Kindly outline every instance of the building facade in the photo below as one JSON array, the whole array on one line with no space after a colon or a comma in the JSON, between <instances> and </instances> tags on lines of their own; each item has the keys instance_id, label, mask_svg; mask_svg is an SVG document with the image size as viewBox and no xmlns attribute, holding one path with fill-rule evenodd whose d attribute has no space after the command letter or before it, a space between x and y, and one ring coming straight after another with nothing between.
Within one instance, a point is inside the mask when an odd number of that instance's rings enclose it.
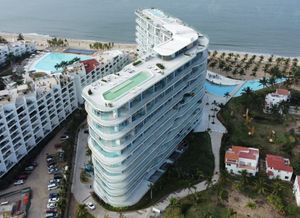
<instances>
[{"instance_id":1,"label":"building facade","mask_svg":"<svg viewBox=\"0 0 300 218\"><path fill-rule=\"evenodd\" d=\"M27 82L26 84L0 91L0 178L16 164L45 137L50 133L76 109L79 105L83 104L83 100L81 94L83 87L101 78L106 75L119 71L125 65L129 63L128 55L120 51L112 51L102 55L103 60L96 68L89 72L85 71L84 63L77 63L69 67L68 71L62 76L55 77L51 76L45 76L42 78L33 80L27 75Z\"/></svg>"},{"instance_id":2,"label":"building facade","mask_svg":"<svg viewBox=\"0 0 300 218\"><path fill-rule=\"evenodd\" d=\"M293 192L295 196L296 200L296 203L299 208L300 206L300 177L298 174L298 177L297 175L293 185Z\"/></svg>"},{"instance_id":3,"label":"building facade","mask_svg":"<svg viewBox=\"0 0 300 218\"><path fill-rule=\"evenodd\" d=\"M8 54L11 53L15 56L21 56L25 54L25 53L29 53L30 54L35 52L36 51L36 47L34 42L28 41L19 41L15 42L10 42L5 44L3 43L1 44L0 42L0 66L4 64L8 61Z\"/></svg>"},{"instance_id":4,"label":"building facade","mask_svg":"<svg viewBox=\"0 0 300 218\"><path fill-rule=\"evenodd\" d=\"M293 173L293 169L290 165L290 162L288 158L286 158L279 156L275 155L267 154L266 159L266 172L270 180L271 179L279 179L285 181L291 181L291 180Z\"/></svg>"},{"instance_id":5,"label":"building facade","mask_svg":"<svg viewBox=\"0 0 300 218\"><path fill-rule=\"evenodd\" d=\"M240 175L242 171L246 171L249 175L255 176L259 169L258 163L259 165L259 149L255 148L246 147L238 146L233 146L227 150L225 154L225 167L227 171L227 172L235 174Z\"/></svg>"},{"instance_id":6,"label":"building facade","mask_svg":"<svg viewBox=\"0 0 300 218\"><path fill-rule=\"evenodd\" d=\"M271 113L274 106L278 106L280 103L288 101L290 97L290 92L286 89L276 89L276 91L272 93L267 94L265 98L265 103L264 112L267 113ZM281 109L279 109L279 113L282 113Z\"/></svg>"},{"instance_id":7,"label":"building facade","mask_svg":"<svg viewBox=\"0 0 300 218\"><path fill-rule=\"evenodd\" d=\"M88 86L83 90L90 134L88 143L91 150L95 176L93 187L97 195L108 204L118 207L122 207L132 205L138 202L162 173L162 165L166 163L179 144L194 127L200 122L203 106L204 86L207 69L208 45L208 39L179 20L168 15L156 9L144 9L136 12L137 16L137 40L140 56L138 60L128 65L116 74L107 76ZM152 31L152 26L155 26L157 35L154 39L146 31ZM150 39L140 39L143 34ZM145 27L144 29L139 28L142 22ZM171 36L171 38L165 38L165 34Z\"/></svg>"}]
</instances>

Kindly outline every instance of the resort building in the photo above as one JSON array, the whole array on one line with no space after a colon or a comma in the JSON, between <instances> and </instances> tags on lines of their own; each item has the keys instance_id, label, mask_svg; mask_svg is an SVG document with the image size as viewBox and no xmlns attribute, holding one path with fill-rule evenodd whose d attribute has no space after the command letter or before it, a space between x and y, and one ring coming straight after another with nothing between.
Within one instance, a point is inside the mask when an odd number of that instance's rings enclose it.
<instances>
[{"instance_id":1,"label":"resort building","mask_svg":"<svg viewBox=\"0 0 300 218\"><path fill-rule=\"evenodd\" d=\"M88 143L91 150L95 174L93 187L96 194L105 202L116 207L130 206L138 202L164 172L163 166L168 162L182 141L200 121L203 107L204 86L207 69L208 45L208 39L179 20L168 15L157 9L147 9L137 11L137 41L141 56L137 61L124 67L120 72L105 77L84 88L83 95L88 116L88 122L90 135ZM151 34L156 34L153 40ZM171 36L166 39L165 35Z\"/></svg>"},{"instance_id":2,"label":"resort building","mask_svg":"<svg viewBox=\"0 0 300 218\"><path fill-rule=\"evenodd\" d=\"M226 170L230 173L239 175L242 171L246 171L249 174L253 176L259 171L259 149L255 148L238 146L233 146L227 150L225 154L225 166Z\"/></svg>"},{"instance_id":3,"label":"resort building","mask_svg":"<svg viewBox=\"0 0 300 218\"><path fill-rule=\"evenodd\" d=\"M7 44L1 44L0 42L0 66L5 64L7 62L7 58L9 51Z\"/></svg>"},{"instance_id":4,"label":"resort building","mask_svg":"<svg viewBox=\"0 0 300 218\"><path fill-rule=\"evenodd\" d=\"M268 154L266 157L266 172L270 180L271 179L278 179L286 181L291 181L291 180L293 173L293 169L290 165L290 163L289 159L281 157L282 156L272 155Z\"/></svg>"},{"instance_id":5,"label":"resort building","mask_svg":"<svg viewBox=\"0 0 300 218\"><path fill-rule=\"evenodd\" d=\"M90 72L86 72L86 63L79 62L67 67L61 74L53 75L39 72L37 73L27 72L23 78L24 81L22 85L16 85L10 77L5 78L7 81L6 89L0 91L0 178L16 164L45 137L50 133L76 109L84 102L81 95L83 87L101 78L106 75L116 72L129 62L128 55L119 51L105 52L101 57L102 63L95 64L95 68L89 67Z\"/></svg>"},{"instance_id":6,"label":"resort building","mask_svg":"<svg viewBox=\"0 0 300 218\"><path fill-rule=\"evenodd\" d=\"M0 66L6 63L8 60L7 58L9 53L11 53L15 56L21 56L25 54L25 53L29 53L30 54L35 52L36 51L36 47L34 42L28 41L19 41L15 42L11 42L4 44L5 43L0 43Z\"/></svg>"},{"instance_id":7,"label":"resort building","mask_svg":"<svg viewBox=\"0 0 300 218\"><path fill-rule=\"evenodd\" d=\"M293 188L293 192L295 196L296 200L296 203L299 208L300 206L300 176L298 176L300 175L296 176L296 178L294 182Z\"/></svg>"},{"instance_id":8,"label":"resort building","mask_svg":"<svg viewBox=\"0 0 300 218\"><path fill-rule=\"evenodd\" d=\"M288 101L290 97L290 92L286 89L276 89L276 91L272 93L267 94L265 98L265 105L264 112L267 113L271 113L271 111L272 107L277 106L281 103L284 102ZM282 112L283 111L279 112L282 113Z\"/></svg>"}]
</instances>

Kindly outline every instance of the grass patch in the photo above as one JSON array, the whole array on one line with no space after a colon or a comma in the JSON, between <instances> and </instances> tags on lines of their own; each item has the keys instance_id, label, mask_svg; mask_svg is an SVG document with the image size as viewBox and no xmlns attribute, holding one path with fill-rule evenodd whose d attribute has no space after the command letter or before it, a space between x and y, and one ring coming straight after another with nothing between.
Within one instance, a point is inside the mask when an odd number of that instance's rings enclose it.
<instances>
[{"instance_id":1,"label":"grass patch","mask_svg":"<svg viewBox=\"0 0 300 218\"><path fill-rule=\"evenodd\" d=\"M152 200L150 197L150 191L147 193L145 195L136 205L124 208L115 208L108 205L103 202L94 194L92 194L94 198L106 208L106 209L116 211L127 211L140 209L145 208L151 205L160 200L168 194L180 189L190 187L191 189L193 185L212 176L214 167L214 157L211 148L211 143L209 134L207 132L203 133L192 133L187 136L185 140L188 144L188 148L177 161L174 165L170 167L167 171L154 185L152 189Z\"/></svg>"}]
</instances>

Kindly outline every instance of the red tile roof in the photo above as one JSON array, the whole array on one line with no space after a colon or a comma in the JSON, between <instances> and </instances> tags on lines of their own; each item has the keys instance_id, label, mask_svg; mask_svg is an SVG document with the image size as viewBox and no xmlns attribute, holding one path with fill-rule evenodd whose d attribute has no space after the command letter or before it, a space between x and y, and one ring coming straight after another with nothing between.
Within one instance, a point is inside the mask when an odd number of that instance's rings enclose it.
<instances>
[{"instance_id":1,"label":"red tile roof","mask_svg":"<svg viewBox=\"0 0 300 218\"><path fill-rule=\"evenodd\" d=\"M83 63L86 71L86 73L88 73L95 69L99 64L100 63L96 60L94 59L91 59L82 61L79 62Z\"/></svg>"},{"instance_id":2,"label":"red tile roof","mask_svg":"<svg viewBox=\"0 0 300 218\"><path fill-rule=\"evenodd\" d=\"M232 146L232 148L227 150L225 156L225 161L230 160L237 160L240 158L255 160L259 154L259 150L258 149L245 147L239 146Z\"/></svg>"},{"instance_id":3,"label":"red tile roof","mask_svg":"<svg viewBox=\"0 0 300 218\"><path fill-rule=\"evenodd\" d=\"M276 89L276 94L281 95L287 95L287 96L291 93L286 89Z\"/></svg>"},{"instance_id":4,"label":"red tile roof","mask_svg":"<svg viewBox=\"0 0 300 218\"><path fill-rule=\"evenodd\" d=\"M268 167L278 170L290 172L293 172L293 168L289 165L289 161L287 158L288 162L285 160L287 159L280 156L267 154L269 155L266 156L266 162Z\"/></svg>"}]
</instances>

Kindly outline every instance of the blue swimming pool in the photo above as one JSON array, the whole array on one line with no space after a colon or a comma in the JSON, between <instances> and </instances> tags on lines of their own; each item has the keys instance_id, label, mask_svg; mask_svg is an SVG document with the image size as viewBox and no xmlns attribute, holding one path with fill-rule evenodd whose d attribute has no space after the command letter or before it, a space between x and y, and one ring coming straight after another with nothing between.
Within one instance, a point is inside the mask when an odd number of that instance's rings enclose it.
<instances>
[{"instance_id":1,"label":"blue swimming pool","mask_svg":"<svg viewBox=\"0 0 300 218\"><path fill-rule=\"evenodd\" d=\"M237 85L220 85L214 84L208 81L206 81L205 84L205 88L209 93L219 96L224 97L225 93L229 93L233 91L236 86Z\"/></svg>"},{"instance_id":2,"label":"blue swimming pool","mask_svg":"<svg viewBox=\"0 0 300 218\"><path fill-rule=\"evenodd\" d=\"M235 97L241 96L243 92L243 90L247 88L248 87L254 91L256 91L264 88L260 82L259 83L259 79L255 80L250 80L244 83L244 84L235 95ZM277 78L276 83L281 83L285 81L287 79L283 78L282 79L278 79Z\"/></svg>"},{"instance_id":3,"label":"blue swimming pool","mask_svg":"<svg viewBox=\"0 0 300 218\"><path fill-rule=\"evenodd\" d=\"M48 73L55 72L56 70L54 66L58 63L62 62L63 61L69 61L75 58L76 57L80 58L80 60L85 60L92 59L92 56L74 54L66 53L58 53L54 52L52 53L48 53L43 56L32 66L30 70L34 70L37 72L44 72Z\"/></svg>"}]
</instances>

